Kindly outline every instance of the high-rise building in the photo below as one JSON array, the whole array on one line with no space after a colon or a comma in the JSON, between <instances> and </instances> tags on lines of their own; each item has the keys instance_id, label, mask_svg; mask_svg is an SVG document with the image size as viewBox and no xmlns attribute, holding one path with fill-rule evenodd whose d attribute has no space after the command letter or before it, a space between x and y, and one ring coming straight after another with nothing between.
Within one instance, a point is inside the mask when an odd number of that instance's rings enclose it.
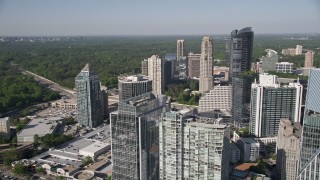
<instances>
[{"instance_id":1,"label":"high-rise building","mask_svg":"<svg viewBox=\"0 0 320 180\"><path fill-rule=\"evenodd\" d=\"M152 79L152 91L156 94L163 94L164 92L165 83L164 74L164 68L165 62L159 56L155 55L154 55L149 58L148 59L148 76L151 81Z\"/></svg>"},{"instance_id":2,"label":"high-rise building","mask_svg":"<svg viewBox=\"0 0 320 180\"><path fill-rule=\"evenodd\" d=\"M301 127L301 126L300 122L297 122L293 123L288 119L281 119L280 122L278 134L277 139L277 143L276 147L277 155L276 166L278 171L281 176L280 180L296 180L296 172L298 167L298 163L300 152Z\"/></svg>"},{"instance_id":3,"label":"high-rise building","mask_svg":"<svg viewBox=\"0 0 320 180\"><path fill-rule=\"evenodd\" d=\"M166 84L170 84L174 78L175 72L175 65L177 61L177 58L176 54L172 53L168 53L165 55L165 59L164 72L165 82Z\"/></svg>"},{"instance_id":4,"label":"high-rise building","mask_svg":"<svg viewBox=\"0 0 320 180\"><path fill-rule=\"evenodd\" d=\"M231 152L230 151L230 130L226 125L214 124L212 120L207 118L205 120L200 118L194 119L188 111L180 110L182 111L172 111L164 113L160 126L159 144L160 148L160 179L212 179L216 180L225 179L229 179L229 164Z\"/></svg>"},{"instance_id":5,"label":"high-rise building","mask_svg":"<svg viewBox=\"0 0 320 180\"><path fill-rule=\"evenodd\" d=\"M303 73L304 76L308 76L310 71L310 69L314 68L313 67L314 55L315 55L314 51L309 50L306 54L305 52L305 59Z\"/></svg>"},{"instance_id":6,"label":"high-rise building","mask_svg":"<svg viewBox=\"0 0 320 180\"><path fill-rule=\"evenodd\" d=\"M254 80L256 76L255 74L251 73L242 73L241 75L235 76L232 80L232 116L233 122L237 125L240 123L249 123L250 111L251 85Z\"/></svg>"},{"instance_id":7,"label":"high-rise building","mask_svg":"<svg viewBox=\"0 0 320 180\"><path fill-rule=\"evenodd\" d=\"M301 55L302 53L303 47L300 45L296 45L296 50L295 55Z\"/></svg>"},{"instance_id":8,"label":"high-rise building","mask_svg":"<svg viewBox=\"0 0 320 180\"><path fill-rule=\"evenodd\" d=\"M122 76L118 78L119 99L119 101L120 101L133 97L153 91L152 90L152 81L147 78L149 77L143 76L136 75L132 76Z\"/></svg>"},{"instance_id":9,"label":"high-rise building","mask_svg":"<svg viewBox=\"0 0 320 180\"><path fill-rule=\"evenodd\" d=\"M148 61L149 60L145 59L141 62L141 74L145 76L148 76Z\"/></svg>"},{"instance_id":10,"label":"high-rise building","mask_svg":"<svg viewBox=\"0 0 320 180\"><path fill-rule=\"evenodd\" d=\"M162 95L157 95L157 97L151 92L145 94L124 100L119 102L118 112L110 113L112 142L112 158L113 164L112 175L112 179L117 180L129 179L132 180L155 180L159 179L159 122L161 118L161 113L166 110L166 96Z\"/></svg>"},{"instance_id":11,"label":"high-rise building","mask_svg":"<svg viewBox=\"0 0 320 180\"><path fill-rule=\"evenodd\" d=\"M274 75L264 74L260 74L259 77L260 83L255 82L252 84L251 93L250 116L250 129L251 133L258 137L262 137L277 136L279 125L280 119L284 118L288 118L291 122L300 122L301 110L302 93L303 87L299 82L281 86L277 81L277 77Z\"/></svg>"},{"instance_id":12,"label":"high-rise building","mask_svg":"<svg viewBox=\"0 0 320 180\"><path fill-rule=\"evenodd\" d=\"M223 86L217 85L219 86L216 86L211 90L207 93L206 93L200 98L199 103L199 112L211 112L217 110L222 110L222 109L231 111L232 99L232 86Z\"/></svg>"},{"instance_id":13,"label":"high-rise building","mask_svg":"<svg viewBox=\"0 0 320 180\"><path fill-rule=\"evenodd\" d=\"M262 65L261 63L262 70L263 72L274 71L276 70L276 63L278 63L278 57L277 52L271 49L264 50L267 52L267 55L262 57Z\"/></svg>"},{"instance_id":14,"label":"high-rise building","mask_svg":"<svg viewBox=\"0 0 320 180\"><path fill-rule=\"evenodd\" d=\"M252 56L253 44L253 38L254 32L253 32L251 27L247 27L240 30L235 30L231 32L230 46L229 50L230 50L229 54L230 58L230 75L232 79L235 75L239 75L243 72L250 71L251 67Z\"/></svg>"},{"instance_id":15,"label":"high-rise building","mask_svg":"<svg viewBox=\"0 0 320 180\"><path fill-rule=\"evenodd\" d=\"M199 78L200 74L200 60L201 54L195 54L191 52L188 55L188 74L189 78Z\"/></svg>"},{"instance_id":16,"label":"high-rise building","mask_svg":"<svg viewBox=\"0 0 320 180\"><path fill-rule=\"evenodd\" d=\"M177 40L177 61L178 61L182 60L184 53L184 40Z\"/></svg>"},{"instance_id":17,"label":"high-rise building","mask_svg":"<svg viewBox=\"0 0 320 180\"><path fill-rule=\"evenodd\" d=\"M88 63L80 72L75 79L75 83L77 103L77 118L79 125L84 126L91 127L96 127L103 123L103 113L101 99L101 94L99 76L91 69Z\"/></svg>"},{"instance_id":18,"label":"high-rise building","mask_svg":"<svg viewBox=\"0 0 320 180\"><path fill-rule=\"evenodd\" d=\"M212 45L212 40L209 36L205 36L202 40L201 48L200 67L200 73L199 86L199 90L203 95L206 91L207 93L213 86L213 72Z\"/></svg>"},{"instance_id":19,"label":"high-rise building","mask_svg":"<svg viewBox=\"0 0 320 180\"><path fill-rule=\"evenodd\" d=\"M314 69L310 71L308 83L304 114L302 135L300 153L299 167L298 176L300 180L307 180L320 179L320 157L319 153L320 149L320 82L319 84L320 78L320 69Z\"/></svg>"}]
</instances>

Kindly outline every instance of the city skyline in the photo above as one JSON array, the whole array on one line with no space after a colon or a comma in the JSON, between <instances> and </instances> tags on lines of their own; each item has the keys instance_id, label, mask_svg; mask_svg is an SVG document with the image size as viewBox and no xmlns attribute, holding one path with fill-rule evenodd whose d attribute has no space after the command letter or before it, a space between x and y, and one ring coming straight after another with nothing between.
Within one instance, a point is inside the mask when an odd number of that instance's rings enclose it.
<instances>
[{"instance_id":1,"label":"city skyline","mask_svg":"<svg viewBox=\"0 0 320 180\"><path fill-rule=\"evenodd\" d=\"M254 27L256 34L310 33L320 33L320 24L315 22L320 22L320 3L315 0L300 1L296 0L292 1L286 0L279 2L274 0L263 2L259 2L251 0L245 2L219 1L204 1L200 3L195 3L191 1L173 1L150 2L146 1L133 2L127 1L108 1L104 2L98 1L73 0L69 1L42 1L38 0L22 1L21 0L13 1L4 0L0 2L0 23L4 25L0 31L0 36L57 36L80 35L84 36L89 35L189 35L212 34L228 34L234 29L242 27Z\"/></svg>"}]
</instances>

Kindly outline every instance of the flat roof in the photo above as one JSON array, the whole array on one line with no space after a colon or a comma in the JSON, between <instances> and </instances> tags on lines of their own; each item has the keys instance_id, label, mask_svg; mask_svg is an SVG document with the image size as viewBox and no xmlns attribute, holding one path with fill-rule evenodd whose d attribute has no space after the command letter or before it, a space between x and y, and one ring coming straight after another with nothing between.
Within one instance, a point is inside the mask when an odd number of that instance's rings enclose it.
<instances>
[{"instance_id":1,"label":"flat roof","mask_svg":"<svg viewBox=\"0 0 320 180\"><path fill-rule=\"evenodd\" d=\"M110 144L108 143L99 142L95 142L79 150L80 151L89 152L93 152L93 153L98 151L108 146L110 146Z\"/></svg>"},{"instance_id":2,"label":"flat roof","mask_svg":"<svg viewBox=\"0 0 320 180\"><path fill-rule=\"evenodd\" d=\"M242 138L245 143L249 144L258 143L255 139L251 138Z\"/></svg>"},{"instance_id":3,"label":"flat roof","mask_svg":"<svg viewBox=\"0 0 320 180\"><path fill-rule=\"evenodd\" d=\"M52 133L55 128L57 125L56 121L64 119L61 117L51 117L49 118L37 118L30 121L17 135L18 136L32 136L36 134L40 135L38 136L44 135L50 133Z\"/></svg>"},{"instance_id":4,"label":"flat roof","mask_svg":"<svg viewBox=\"0 0 320 180\"><path fill-rule=\"evenodd\" d=\"M9 117L3 117L5 118L0 118L0 122L5 122L9 120Z\"/></svg>"},{"instance_id":5,"label":"flat roof","mask_svg":"<svg viewBox=\"0 0 320 180\"><path fill-rule=\"evenodd\" d=\"M199 127L210 128L221 129L225 129L226 127L226 125L218 124L214 124L202 123L196 122L192 122L187 125L194 125Z\"/></svg>"}]
</instances>

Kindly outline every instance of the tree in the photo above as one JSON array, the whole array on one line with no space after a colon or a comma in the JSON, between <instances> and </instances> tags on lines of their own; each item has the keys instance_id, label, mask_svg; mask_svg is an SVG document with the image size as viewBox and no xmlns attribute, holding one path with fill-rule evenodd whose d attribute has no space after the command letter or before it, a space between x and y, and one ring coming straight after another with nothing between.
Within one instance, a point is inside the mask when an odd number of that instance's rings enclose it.
<instances>
[{"instance_id":1,"label":"tree","mask_svg":"<svg viewBox=\"0 0 320 180\"><path fill-rule=\"evenodd\" d=\"M41 174L45 174L45 172L46 172L44 168L40 167L37 167L36 169L36 173Z\"/></svg>"},{"instance_id":2,"label":"tree","mask_svg":"<svg viewBox=\"0 0 320 180\"><path fill-rule=\"evenodd\" d=\"M20 163L16 164L13 168L13 173L19 175L23 175L27 173L27 169L23 164Z\"/></svg>"},{"instance_id":3,"label":"tree","mask_svg":"<svg viewBox=\"0 0 320 180\"><path fill-rule=\"evenodd\" d=\"M92 158L90 156L86 156L82 161L82 165L85 166L93 162Z\"/></svg>"},{"instance_id":4,"label":"tree","mask_svg":"<svg viewBox=\"0 0 320 180\"><path fill-rule=\"evenodd\" d=\"M4 152L3 159L4 165L9 166L10 166L12 162L18 160L18 156L17 152L15 148L11 148L13 149L10 149Z\"/></svg>"}]
</instances>

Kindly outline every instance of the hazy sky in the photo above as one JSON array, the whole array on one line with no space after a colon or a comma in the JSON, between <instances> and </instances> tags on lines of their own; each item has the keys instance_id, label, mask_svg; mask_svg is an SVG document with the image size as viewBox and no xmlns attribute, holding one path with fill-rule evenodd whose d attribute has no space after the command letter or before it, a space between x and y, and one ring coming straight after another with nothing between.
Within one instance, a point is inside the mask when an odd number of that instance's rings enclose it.
<instances>
[{"instance_id":1,"label":"hazy sky","mask_svg":"<svg viewBox=\"0 0 320 180\"><path fill-rule=\"evenodd\" d=\"M320 33L320 0L0 0L0 35L10 36L11 35L166 35L170 34L174 35L201 34L228 34L234 29L239 29L250 25L257 34L272 33Z\"/></svg>"}]
</instances>

